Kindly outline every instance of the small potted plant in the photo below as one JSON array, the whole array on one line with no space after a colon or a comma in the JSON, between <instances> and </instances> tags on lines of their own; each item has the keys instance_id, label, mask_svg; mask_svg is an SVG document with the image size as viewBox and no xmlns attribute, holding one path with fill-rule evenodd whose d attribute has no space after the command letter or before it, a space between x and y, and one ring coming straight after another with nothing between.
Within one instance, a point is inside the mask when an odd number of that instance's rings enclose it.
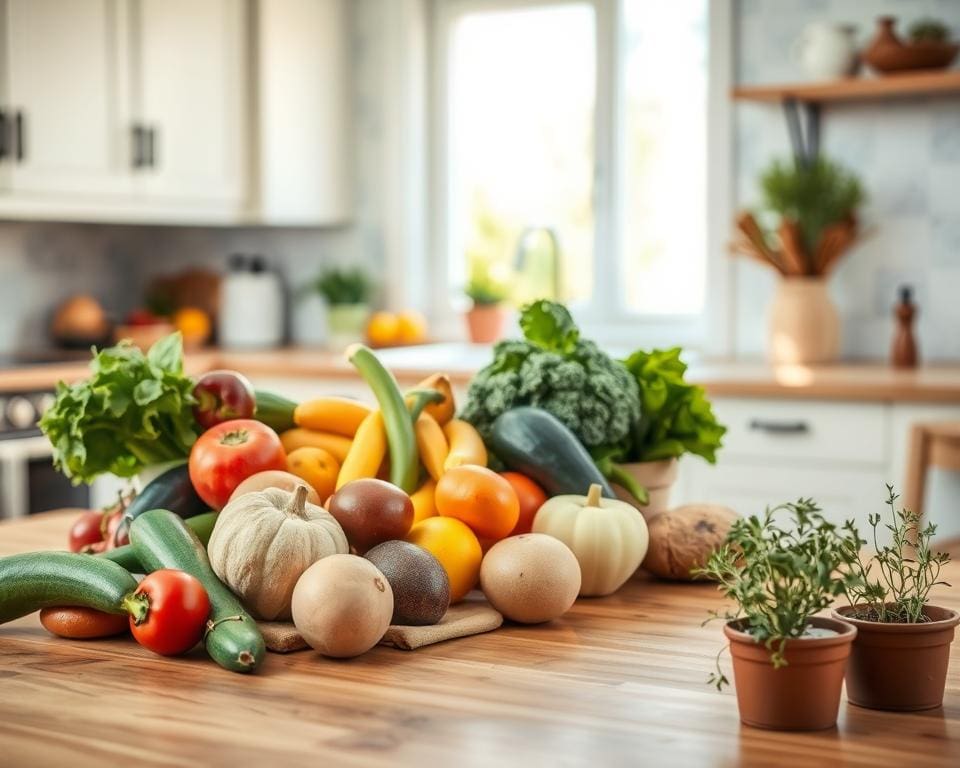
<instances>
[{"instance_id":1,"label":"small potted plant","mask_svg":"<svg viewBox=\"0 0 960 768\"><path fill-rule=\"evenodd\" d=\"M731 653L740 718L746 724L775 730L818 730L835 726L846 663L857 631L850 623L814 615L826 608L857 579L853 573L842 569L860 542L852 522L840 528L825 520L813 500L802 499L735 522L723 546L711 555L705 567L695 572L717 582L721 592L736 603L736 610L722 615ZM728 682L719 665L719 653L717 670L709 680L719 688ZM789 519L782 524L776 518L785 514Z\"/></svg>"},{"instance_id":2,"label":"small potted plant","mask_svg":"<svg viewBox=\"0 0 960 768\"><path fill-rule=\"evenodd\" d=\"M947 584L939 579L942 566L949 560L949 555L931 550L930 544L937 528L932 522L922 527L919 514L896 506L897 494L888 486L889 522L882 526L880 513L869 516L875 553L867 557L855 552L850 564L859 579L848 587L846 594L850 604L833 610L833 617L852 623L858 630L846 675L847 695L850 702L864 707L887 710L918 710L936 708L942 704L951 646L960 617L957 611L931 605L927 602L931 587ZM884 529L891 534L891 544L881 545L879 538Z\"/></svg>"},{"instance_id":3,"label":"small potted plant","mask_svg":"<svg viewBox=\"0 0 960 768\"><path fill-rule=\"evenodd\" d=\"M330 268L319 275L313 284L314 289L324 298L327 308L328 342L335 348L342 348L363 338L366 322L370 312L370 301L373 288L372 283L366 271L361 268Z\"/></svg>"},{"instance_id":4,"label":"small potted plant","mask_svg":"<svg viewBox=\"0 0 960 768\"><path fill-rule=\"evenodd\" d=\"M636 504L635 494L625 491L622 476L625 472L648 491L647 505L637 505L647 519L668 508L671 489L677 478L679 458L685 454L698 455L713 465L716 461L716 452L721 446L726 428L718 422L703 388L689 383L684 378L687 366L681 359L682 349L678 347L666 350L636 351L622 362L638 383L641 403L641 418L634 424L626 450L618 446L610 452L610 459L618 462L609 475L617 485L616 489L623 500ZM605 469L605 456L597 456L598 463Z\"/></svg>"},{"instance_id":5,"label":"small potted plant","mask_svg":"<svg viewBox=\"0 0 960 768\"><path fill-rule=\"evenodd\" d=\"M507 313L504 305L509 293L505 285L501 282L495 279L486 263L482 262L474 262L469 281L464 289L465 293L472 303L471 307L466 314L466 318L470 339L474 343L494 343L502 337Z\"/></svg>"},{"instance_id":6,"label":"small potted plant","mask_svg":"<svg viewBox=\"0 0 960 768\"><path fill-rule=\"evenodd\" d=\"M734 252L748 257L776 270L780 278L771 308L767 352L774 363L802 364L830 362L838 357L840 346L839 315L828 294L826 280L843 255L856 241L858 234L856 211L865 198L862 186L855 175L821 156L813 161L774 162L761 176L764 210L758 218L748 212L741 213L736 222L740 237L733 245Z\"/></svg>"}]
</instances>

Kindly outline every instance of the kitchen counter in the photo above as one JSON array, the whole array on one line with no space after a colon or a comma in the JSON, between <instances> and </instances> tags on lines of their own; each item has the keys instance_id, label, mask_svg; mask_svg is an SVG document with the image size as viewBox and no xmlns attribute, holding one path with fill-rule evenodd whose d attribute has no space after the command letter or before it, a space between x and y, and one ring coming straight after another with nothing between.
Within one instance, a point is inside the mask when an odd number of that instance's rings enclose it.
<instances>
[{"instance_id":1,"label":"kitchen counter","mask_svg":"<svg viewBox=\"0 0 960 768\"><path fill-rule=\"evenodd\" d=\"M506 626L498 631L408 652L382 647L349 662L328 660L307 651L282 656L269 653L260 673L248 676L225 672L198 652L181 659L157 657L128 639L81 642L51 638L33 615L0 627L0 741L5 765L311 765L671 765L675 766L776 765L818 765L834 763L882 768L909 765L954 766L960 763L960 642L954 643L944 707L930 712L902 714L864 710L841 701L838 728L824 732L800 734L768 732L739 725L734 693L719 693L705 683L723 639L718 624L700 625L708 610L722 606L714 587L657 582L637 577L611 598L580 600L564 618L542 626ZM0 555L62 546L72 514L50 513L0 525ZM960 608L960 590L934 589L936 603ZM943 573L947 581L960 582L960 563L950 563Z\"/></svg>"},{"instance_id":2,"label":"kitchen counter","mask_svg":"<svg viewBox=\"0 0 960 768\"><path fill-rule=\"evenodd\" d=\"M960 403L960 365L927 366L914 370L896 370L884 364L866 363L847 363L825 366L771 366L763 363L725 360L692 363L688 375L691 380L702 384L712 396L743 397L800 398L884 402ZM274 351L252 352L209 350L187 353L186 369L195 374L216 368L233 368L252 376L331 379L356 377L356 373L339 353L303 348L289 348ZM403 383L413 383L439 370L447 371L455 383L464 387L475 371L490 359L489 347L464 344L441 344L429 346L381 351L384 361ZM74 381L87 375L86 363L31 365L0 370L0 392L52 389L59 380Z\"/></svg>"}]
</instances>

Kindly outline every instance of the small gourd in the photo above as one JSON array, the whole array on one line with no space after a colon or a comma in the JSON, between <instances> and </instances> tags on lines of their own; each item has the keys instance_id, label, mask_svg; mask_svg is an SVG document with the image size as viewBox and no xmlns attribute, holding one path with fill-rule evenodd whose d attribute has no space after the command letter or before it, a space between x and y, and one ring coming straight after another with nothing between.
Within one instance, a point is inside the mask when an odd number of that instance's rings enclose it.
<instances>
[{"instance_id":1,"label":"small gourd","mask_svg":"<svg viewBox=\"0 0 960 768\"><path fill-rule=\"evenodd\" d=\"M649 539L648 532L643 516L633 505L618 500L601 498L601 485L591 484L587 496L561 495L547 500L540 508L535 516L532 531L553 536L567 545L577 558L581 571L580 596L599 596L611 594L620 588L639 567L647 551Z\"/></svg>"},{"instance_id":2,"label":"small gourd","mask_svg":"<svg viewBox=\"0 0 960 768\"><path fill-rule=\"evenodd\" d=\"M307 486L299 485L293 493L276 488L245 494L229 502L219 515L208 545L208 555L214 572L240 599L253 616L263 620L289 620L291 616L291 601L294 588L301 575L318 560L333 554L346 554L349 550L346 537L338 522L323 508L306 502L308 491Z\"/></svg>"}]
</instances>

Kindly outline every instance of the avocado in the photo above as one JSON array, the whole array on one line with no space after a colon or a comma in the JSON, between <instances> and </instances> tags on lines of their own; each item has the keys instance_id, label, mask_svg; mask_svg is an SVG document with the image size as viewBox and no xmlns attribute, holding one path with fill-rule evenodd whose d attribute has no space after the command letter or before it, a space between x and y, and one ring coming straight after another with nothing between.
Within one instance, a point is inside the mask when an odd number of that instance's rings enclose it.
<instances>
[{"instance_id":1,"label":"avocado","mask_svg":"<svg viewBox=\"0 0 960 768\"><path fill-rule=\"evenodd\" d=\"M450 583L445 570L437 559L428 551L414 544L398 540L391 540L382 543L367 551L364 557L375 565L385 576L393 591L394 597L394 609L391 624L411 626L434 625L442 619L450 603Z\"/></svg>"}]
</instances>

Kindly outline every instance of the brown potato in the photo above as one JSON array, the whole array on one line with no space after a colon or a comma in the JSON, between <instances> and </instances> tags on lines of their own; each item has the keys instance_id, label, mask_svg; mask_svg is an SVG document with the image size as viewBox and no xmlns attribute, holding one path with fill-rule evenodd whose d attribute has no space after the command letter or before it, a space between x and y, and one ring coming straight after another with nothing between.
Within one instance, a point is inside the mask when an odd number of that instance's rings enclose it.
<instances>
[{"instance_id":1,"label":"brown potato","mask_svg":"<svg viewBox=\"0 0 960 768\"><path fill-rule=\"evenodd\" d=\"M664 579L683 580L694 580L690 570L703 566L711 553L722 544L728 533L732 524L739 516L734 510L724 506L708 504L690 504L660 513L648 520L649 547L641 567Z\"/></svg>"}]
</instances>

